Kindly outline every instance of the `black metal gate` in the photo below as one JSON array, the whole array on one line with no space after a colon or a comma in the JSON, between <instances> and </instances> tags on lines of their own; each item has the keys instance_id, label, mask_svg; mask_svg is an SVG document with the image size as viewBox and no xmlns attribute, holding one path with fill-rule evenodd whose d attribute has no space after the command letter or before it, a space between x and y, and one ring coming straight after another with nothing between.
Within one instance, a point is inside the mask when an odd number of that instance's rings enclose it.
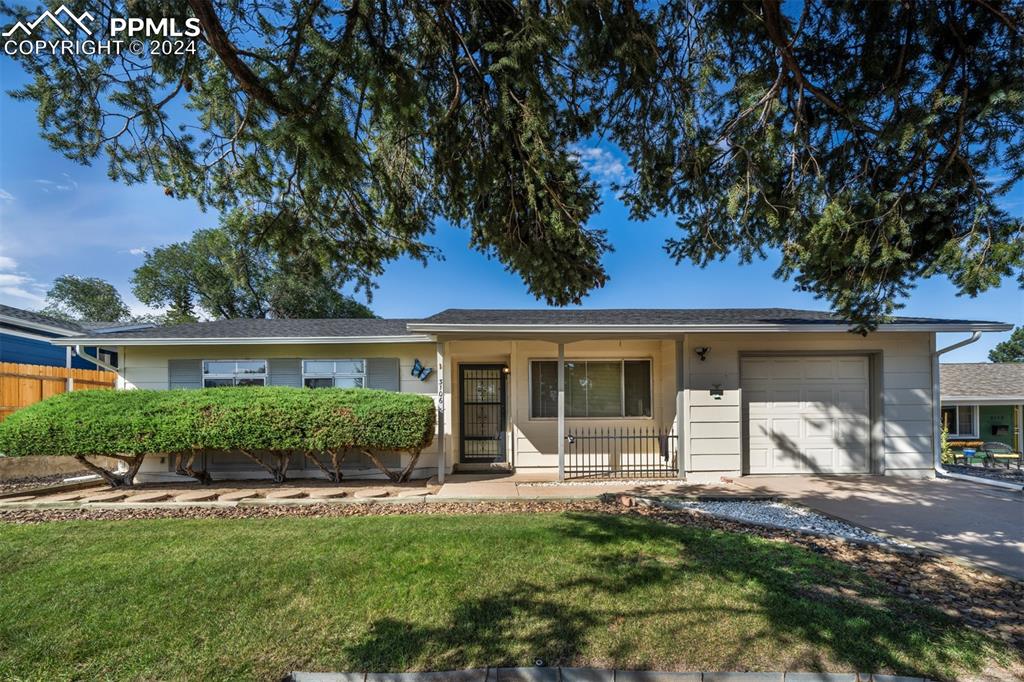
<instances>
[{"instance_id":1,"label":"black metal gate","mask_svg":"<svg viewBox=\"0 0 1024 682\"><path fill-rule=\"evenodd\" d=\"M675 478L679 476L677 436L669 431L655 428L591 428L587 429L574 429L566 435L565 458L565 479L624 479Z\"/></svg>"},{"instance_id":2,"label":"black metal gate","mask_svg":"<svg viewBox=\"0 0 1024 682\"><path fill-rule=\"evenodd\" d=\"M506 377L504 365L459 365L460 414L460 462L468 464L504 462L506 458Z\"/></svg>"}]
</instances>

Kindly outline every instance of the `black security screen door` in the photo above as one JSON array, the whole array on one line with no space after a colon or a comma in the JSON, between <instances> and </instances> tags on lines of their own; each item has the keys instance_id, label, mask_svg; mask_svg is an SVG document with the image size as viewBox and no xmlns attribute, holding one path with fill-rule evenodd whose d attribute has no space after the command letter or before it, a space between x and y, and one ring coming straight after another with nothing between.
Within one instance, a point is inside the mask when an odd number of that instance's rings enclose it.
<instances>
[{"instance_id":1,"label":"black security screen door","mask_svg":"<svg viewBox=\"0 0 1024 682\"><path fill-rule=\"evenodd\" d=\"M459 373L460 387L460 462L465 463L485 463L504 462L506 450L505 435L506 413L506 384L503 365L460 365Z\"/></svg>"}]
</instances>

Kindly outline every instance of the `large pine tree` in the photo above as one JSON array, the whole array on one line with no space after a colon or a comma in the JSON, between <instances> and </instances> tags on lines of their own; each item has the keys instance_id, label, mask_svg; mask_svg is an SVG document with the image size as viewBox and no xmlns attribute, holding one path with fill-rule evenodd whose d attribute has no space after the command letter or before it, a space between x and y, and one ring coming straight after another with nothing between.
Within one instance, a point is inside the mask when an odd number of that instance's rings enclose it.
<instances>
[{"instance_id":1,"label":"large pine tree","mask_svg":"<svg viewBox=\"0 0 1024 682\"><path fill-rule=\"evenodd\" d=\"M702 264L737 252L744 261L780 251L779 276L792 277L798 288L818 294L863 329L892 312L918 278L947 276L961 292L972 295L1024 270L1022 221L999 207L999 197L1024 177L1024 9L1020 2L949 0L879 2L670 0L653 4L611 0L350 0L343 2L252 0L142 0L88 5L103 26L111 15L198 17L204 30L195 55L18 56L33 80L14 96L36 102L44 135L53 147L84 164L103 158L112 176L127 182L154 180L171 192L223 210L242 206L265 216L263 238L275 246L313 244L366 285L399 255L425 260L433 254L425 239L439 218L470 229L473 246L520 274L531 292L553 304L574 303L608 279L601 259L611 245L589 221L598 207L598 192L572 149L600 137L626 154L634 173L621 195L638 219L665 212L678 216L680 235L665 245L670 257Z\"/></svg>"}]
</instances>

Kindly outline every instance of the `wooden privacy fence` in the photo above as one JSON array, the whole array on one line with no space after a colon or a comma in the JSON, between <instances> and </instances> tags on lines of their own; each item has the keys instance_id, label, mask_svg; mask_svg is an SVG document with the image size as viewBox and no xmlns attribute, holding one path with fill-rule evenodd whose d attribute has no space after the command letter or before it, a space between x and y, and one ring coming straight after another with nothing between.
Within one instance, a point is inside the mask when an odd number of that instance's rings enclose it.
<instances>
[{"instance_id":1,"label":"wooden privacy fence","mask_svg":"<svg viewBox=\"0 0 1024 682\"><path fill-rule=\"evenodd\" d=\"M70 369L62 367L0 362L0 421L15 411L54 395L68 391L70 383L71 390L108 389L115 388L117 374L101 370Z\"/></svg>"}]
</instances>

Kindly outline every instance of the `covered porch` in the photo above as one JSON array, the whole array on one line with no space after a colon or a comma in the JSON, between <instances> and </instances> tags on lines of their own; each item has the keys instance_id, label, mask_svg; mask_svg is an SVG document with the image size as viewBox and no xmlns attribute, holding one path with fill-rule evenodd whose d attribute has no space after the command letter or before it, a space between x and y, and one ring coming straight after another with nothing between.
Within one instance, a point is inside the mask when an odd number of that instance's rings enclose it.
<instances>
[{"instance_id":1,"label":"covered porch","mask_svg":"<svg viewBox=\"0 0 1024 682\"><path fill-rule=\"evenodd\" d=\"M683 338L650 337L646 338L570 338L541 335L487 339L468 335L439 336L437 343L438 395L442 440L437 474L439 482L452 473L466 474L513 471L520 476L535 476L551 480L680 479L685 471L677 417L682 401Z\"/></svg>"}]
</instances>

